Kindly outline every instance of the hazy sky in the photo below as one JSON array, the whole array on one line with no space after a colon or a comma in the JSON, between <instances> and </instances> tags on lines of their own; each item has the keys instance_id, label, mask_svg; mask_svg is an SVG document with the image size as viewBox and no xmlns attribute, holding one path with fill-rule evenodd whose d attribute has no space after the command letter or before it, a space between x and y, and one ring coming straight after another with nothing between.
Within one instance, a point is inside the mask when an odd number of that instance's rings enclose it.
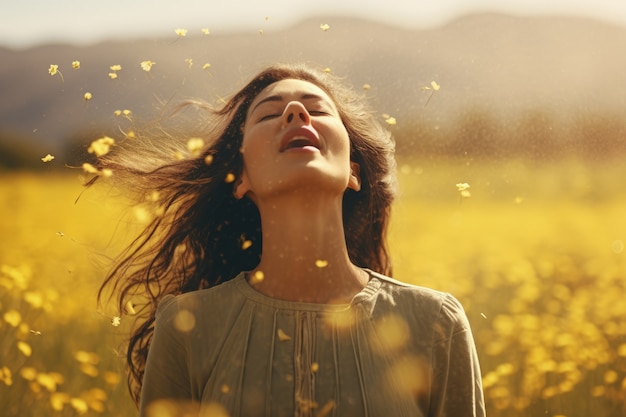
<instances>
[{"instance_id":1,"label":"hazy sky","mask_svg":"<svg viewBox=\"0 0 626 417\"><path fill-rule=\"evenodd\" d=\"M448 21L466 13L491 11L525 15L565 15L591 17L626 26L626 0L314 0L123 0L3 0L0 6L0 46L24 47L58 41L84 44L108 38L125 38L137 36L170 36L175 28L197 29L207 27L213 32L236 30L278 29L297 23L301 18L319 16L355 16L416 28L434 26Z\"/></svg>"}]
</instances>

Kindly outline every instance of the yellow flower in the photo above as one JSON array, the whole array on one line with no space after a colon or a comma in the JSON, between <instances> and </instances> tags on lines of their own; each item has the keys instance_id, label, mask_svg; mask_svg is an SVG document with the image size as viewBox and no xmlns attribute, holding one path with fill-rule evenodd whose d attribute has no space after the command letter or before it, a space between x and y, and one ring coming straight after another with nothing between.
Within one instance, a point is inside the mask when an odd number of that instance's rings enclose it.
<instances>
[{"instance_id":1,"label":"yellow flower","mask_svg":"<svg viewBox=\"0 0 626 417\"><path fill-rule=\"evenodd\" d=\"M111 73L108 74L108 75L110 79L117 79L118 77L117 73L113 72Z\"/></svg>"},{"instance_id":2,"label":"yellow flower","mask_svg":"<svg viewBox=\"0 0 626 417\"><path fill-rule=\"evenodd\" d=\"M189 69L191 69L193 65L193 59L191 58L186 58L185 61L187 64Z\"/></svg>"},{"instance_id":3,"label":"yellow flower","mask_svg":"<svg viewBox=\"0 0 626 417\"><path fill-rule=\"evenodd\" d=\"M96 353L79 350L74 354L74 358L80 363L84 363L95 364L99 363L100 359L98 355Z\"/></svg>"},{"instance_id":4,"label":"yellow flower","mask_svg":"<svg viewBox=\"0 0 626 417\"><path fill-rule=\"evenodd\" d=\"M15 327L16 327L21 323L22 319L21 315L18 311L13 309L13 310L6 311L3 317L5 322L7 322L10 326Z\"/></svg>"},{"instance_id":5,"label":"yellow flower","mask_svg":"<svg viewBox=\"0 0 626 417\"><path fill-rule=\"evenodd\" d=\"M116 64L111 66L110 65L110 70L113 71L120 71L122 68L120 64Z\"/></svg>"},{"instance_id":6,"label":"yellow flower","mask_svg":"<svg viewBox=\"0 0 626 417\"><path fill-rule=\"evenodd\" d=\"M58 411L62 411L65 405L69 403L71 398L70 398L69 394L60 392L55 392L50 395L50 403L53 410Z\"/></svg>"},{"instance_id":7,"label":"yellow flower","mask_svg":"<svg viewBox=\"0 0 626 417\"><path fill-rule=\"evenodd\" d=\"M201 31L203 34L204 35L209 35L210 33L209 29L207 28L202 28Z\"/></svg>"},{"instance_id":8,"label":"yellow flower","mask_svg":"<svg viewBox=\"0 0 626 417\"><path fill-rule=\"evenodd\" d=\"M36 369L32 367L25 367L20 370L20 374L25 380L32 381L36 379L37 373Z\"/></svg>"},{"instance_id":9,"label":"yellow flower","mask_svg":"<svg viewBox=\"0 0 626 417\"><path fill-rule=\"evenodd\" d=\"M321 24L320 27L321 30L325 32L329 30L330 26L327 24Z\"/></svg>"},{"instance_id":10,"label":"yellow flower","mask_svg":"<svg viewBox=\"0 0 626 417\"><path fill-rule=\"evenodd\" d=\"M88 152L96 155L97 156L102 156L106 154L110 151L110 147L115 144L115 140L107 136L98 139L92 142L88 148Z\"/></svg>"},{"instance_id":11,"label":"yellow flower","mask_svg":"<svg viewBox=\"0 0 626 417\"><path fill-rule=\"evenodd\" d=\"M431 91L430 95L429 96L424 105L425 106L428 104L432 97L435 92L440 90L440 85L435 82L436 81L431 81L430 86L422 86L421 89L423 91Z\"/></svg>"},{"instance_id":12,"label":"yellow flower","mask_svg":"<svg viewBox=\"0 0 626 417\"><path fill-rule=\"evenodd\" d=\"M0 381L5 383L5 385L10 386L11 386L13 382L12 379L12 374L11 370L7 367L3 365L1 369L0 367Z\"/></svg>"},{"instance_id":13,"label":"yellow flower","mask_svg":"<svg viewBox=\"0 0 626 417\"><path fill-rule=\"evenodd\" d=\"M155 62L148 60L146 61L142 61L140 64L141 67L144 71L149 72L154 64L156 64Z\"/></svg>"},{"instance_id":14,"label":"yellow flower","mask_svg":"<svg viewBox=\"0 0 626 417\"><path fill-rule=\"evenodd\" d=\"M211 66L211 64L209 63L205 63L202 68L202 69L206 69L205 70L210 68Z\"/></svg>"},{"instance_id":15,"label":"yellow flower","mask_svg":"<svg viewBox=\"0 0 626 417\"><path fill-rule=\"evenodd\" d=\"M86 401L80 398L71 398L70 403L70 404L78 414L83 414L87 413L89 409Z\"/></svg>"},{"instance_id":16,"label":"yellow flower","mask_svg":"<svg viewBox=\"0 0 626 417\"><path fill-rule=\"evenodd\" d=\"M389 125L391 126L395 126L397 122L395 118L389 115L385 114L382 116L385 118L385 122Z\"/></svg>"},{"instance_id":17,"label":"yellow flower","mask_svg":"<svg viewBox=\"0 0 626 417\"><path fill-rule=\"evenodd\" d=\"M54 155L48 154L40 159L44 162L49 162L55 159Z\"/></svg>"},{"instance_id":18,"label":"yellow flower","mask_svg":"<svg viewBox=\"0 0 626 417\"><path fill-rule=\"evenodd\" d=\"M187 31L186 29L178 28L174 30L176 34L179 38L181 37L185 37L187 35Z\"/></svg>"},{"instance_id":19,"label":"yellow flower","mask_svg":"<svg viewBox=\"0 0 626 417\"><path fill-rule=\"evenodd\" d=\"M114 386L120 383L121 379L120 375L117 373L108 371L104 373L103 378L106 383L110 385Z\"/></svg>"},{"instance_id":20,"label":"yellow flower","mask_svg":"<svg viewBox=\"0 0 626 417\"><path fill-rule=\"evenodd\" d=\"M52 392L56 391L57 384L57 380L56 379L53 375L44 373L39 373L36 377L36 382L40 385L45 388L50 392Z\"/></svg>"},{"instance_id":21,"label":"yellow flower","mask_svg":"<svg viewBox=\"0 0 626 417\"><path fill-rule=\"evenodd\" d=\"M470 188L470 185L467 183L457 183L456 186L458 190L459 191L461 192L466 190Z\"/></svg>"},{"instance_id":22,"label":"yellow flower","mask_svg":"<svg viewBox=\"0 0 626 417\"><path fill-rule=\"evenodd\" d=\"M470 186L468 183L457 183L456 185L457 189L460 193L461 198L467 198L471 197L471 193L467 190L471 187Z\"/></svg>"},{"instance_id":23,"label":"yellow flower","mask_svg":"<svg viewBox=\"0 0 626 417\"><path fill-rule=\"evenodd\" d=\"M20 341L18 342L17 343L17 347L18 349L24 356L29 357L32 355L32 349L30 345L25 342L21 341Z\"/></svg>"},{"instance_id":24,"label":"yellow flower","mask_svg":"<svg viewBox=\"0 0 626 417\"><path fill-rule=\"evenodd\" d=\"M111 322L114 327L118 327L121 323L121 318L118 316L114 316L111 321Z\"/></svg>"},{"instance_id":25,"label":"yellow flower","mask_svg":"<svg viewBox=\"0 0 626 417\"><path fill-rule=\"evenodd\" d=\"M43 295L39 292L32 291L28 291L24 293L24 301L25 301L29 304L35 308L40 308L43 306L44 302Z\"/></svg>"},{"instance_id":26,"label":"yellow flower","mask_svg":"<svg viewBox=\"0 0 626 417\"><path fill-rule=\"evenodd\" d=\"M48 71L51 76L55 76L58 73L61 78L63 82L64 80L64 78L61 72L58 68L58 65L54 64L51 64L48 70Z\"/></svg>"},{"instance_id":27,"label":"yellow flower","mask_svg":"<svg viewBox=\"0 0 626 417\"><path fill-rule=\"evenodd\" d=\"M73 61L72 64L72 68L75 69L79 69L80 67L80 62L78 61Z\"/></svg>"},{"instance_id":28,"label":"yellow flower","mask_svg":"<svg viewBox=\"0 0 626 417\"><path fill-rule=\"evenodd\" d=\"M87 101L90 101L92 98L92 93L88 92L87 91L84 95L84 99Z\"/></svg>"},{"instance_id":29,"label":"yellow flower","mask_svg":"<svg viewBox=\"0 0 626 417\"><path fill-rule=\"evenodd\" d=\"M369 90L371 89L371 85L369 84L364 84L363 87L364 90Z\"/></svg>"}]
</instances>

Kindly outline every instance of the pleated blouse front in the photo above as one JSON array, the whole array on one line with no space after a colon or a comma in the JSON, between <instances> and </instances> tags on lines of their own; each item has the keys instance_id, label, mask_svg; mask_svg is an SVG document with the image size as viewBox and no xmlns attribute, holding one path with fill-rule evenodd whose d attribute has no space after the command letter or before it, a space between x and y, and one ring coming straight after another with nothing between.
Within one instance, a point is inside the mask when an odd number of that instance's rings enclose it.
<instances>
[{"instance_id":1,"label":"pleated blouse front","mask_svg":"<svg viewBox=\"0 0 626 417\"><path fill-rule=\"evenodd\" d=\"M243 273L232 280L212 288L165 299L159 304L154 335L147 362L142 393L141 414L147 416L159 404L197 405L199 415L246 416L375 416L480 415L475 413L447 414L455 407L481 407L480 375L470 330L461 307L455 299L446 294L401 283L369 271L371 277L366 287L347 305L310 304L273 299L260 294L251 287ZM457 369L451 369L450 356L453 349L461 352ZM455 397L450 404L446 396L453 393ZM452 388L456 391L446 394Z\"/></svg>"}]
</instances>

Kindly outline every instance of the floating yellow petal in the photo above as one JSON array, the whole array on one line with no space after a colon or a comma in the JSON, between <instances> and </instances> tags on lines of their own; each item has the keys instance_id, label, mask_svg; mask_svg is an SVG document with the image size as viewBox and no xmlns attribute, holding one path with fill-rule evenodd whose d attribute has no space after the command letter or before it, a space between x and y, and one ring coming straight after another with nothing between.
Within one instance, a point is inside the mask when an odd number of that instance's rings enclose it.
<instances>
[{"instance_id":1,"label":"floating yellow petal","mask_svg":"<svg viewBox=\"0 0 626 417\"><path fill-rule=\"evenodd\" d=\"M40 159L44 162L49 162L55 159L54 155L48 154Z\"/></svg>"},{"instance_id":2,"label":"floating yellow petal","mask_svg":"<svg viewBox=\"0 0 626 417\"><path fill-rule=\"evenodd\" d=\"M58 68L58 65L54 64L51 64L48 70L48 71L51 76L55 76L57 73L61 77L62 81L65 81L61 72Z\"/></svg>"},{"instance_id":3,"label":"floating yellow petal","mask_svg":"<svg viewBox=\"0 0 626 417\"><path fill-rule=\"evenodd\" d=\"M201 31L203 35L207 35L207 37L210 33L209 29L207 28L202 28Z\"/></svg>"},{"instance_id":4,"label":"floating yellow petal","mask_svg":"<svg viewBox=\"0 0 626 417\"><path fill-rule=\"evenodd\" d=\"M190 153L194 156L199 156L204 146L204 141L202 138L194 137L190 138L187 142L187 148Z\"/></svg>"},{"instance_id":5,"label":"floating yellow petal","mask_svg":"<svg viewBox=\"0 0 626 417\"><path fill-rule=\"evenodd\" d=\"M281 341L287 341L291 340L291 337L286 334L282 329L278 329L277 332L278 339Z\"/></svg>"},{"instance_id":6,"label":"floating yellow petal","mask_svg":"<svg viewBox=\"0 0 626 417\"><path fill-rule=\"evenodd\" d=\"M329 30L330 26L327 24L321 24L320 27L321 30L325 32Z\"/></svg>"},{"instance_id":7,"label":"floating yellow petal","mask_svg":"<svg viewBox=\"0 0 626 417\"><path fill-rule=\"evenodd\" d=\"M116 64L111 66L110 65L110 70L113 71L120 71L122 68L120 64Z\"/></svg>"},{"instance_id":8,"label":"floating yellow petal","mask_svg":"<svg viewBox=\"0 0 626 417\"><path fill-rule=\"evenodd\" d=\"M264 274L263 272L259 270L260 271L256 271L250 280L250 284L256 284L262 282L264 279Z\"/></svg>"},{"instance_id":9,"label":"floating yellow petal","mask_svg":"<svg viewBox=\"0 0 626 417\"><path fill-rule=\"evenodd\" d=\"M110 147L115 144L115 140L107 136L98 139L92 142L88 148L88 152L97 156L102 156L106 154L110 151Z\"/></svg>"},{"instance_id":10,"label":"floating yellow petal","mask_svg":"<svg viewBox=\"0 0 626 417\"><path fill-rule=\"evenodd\" d=\"M385 121L388 125L392 126L394 126L398 123L397 122L395 118L390 116L386 118L385 117Z\"/></svg>"},{"instance_id":11,"label":"floating yellow petal","mask_svg":"<svg viewBox=\"0 0 626 417\"><path fill-rule=\"evenodd\" d=\"M156 64L157 63L152 61L148 60L146 61L142 61L140 64L141 68L145 71L148 72L151 70L152 66Z\"/></svg>"},{"instance_id":12,"label":"floating yellow petal","mask_svg":"<svg viewBox=\"0 0 626 417\"><path fill-rule=\"evenodd\" d=\"M467 198L471 197L471 193L467 190L471 187L470 186L468 183L457 183L456 186L458 191L460 192L461 198Z\"/></svg>"},{"instance_id":13,"label":"floating yellow petal","mask_svg":"<svg viewBox=\"0 0 626 417\"><path fill-rule=\"evenodd\" d=\"M117 73L113 72L111 73L108 74L108 75L110 79L117 79L118 77Z\"/></svg>"},{"instance_id":14,"label":"floating yellow petal","mask_svg":"<svg viewBox=\"0 0 626 417\"><path fill-rule=\"evenodd\" d=\"M326 260L321 259L317 259L315 262L315 266L319 268L324 268L328 266L328 261Z\"/></svg>"}]
</instances>

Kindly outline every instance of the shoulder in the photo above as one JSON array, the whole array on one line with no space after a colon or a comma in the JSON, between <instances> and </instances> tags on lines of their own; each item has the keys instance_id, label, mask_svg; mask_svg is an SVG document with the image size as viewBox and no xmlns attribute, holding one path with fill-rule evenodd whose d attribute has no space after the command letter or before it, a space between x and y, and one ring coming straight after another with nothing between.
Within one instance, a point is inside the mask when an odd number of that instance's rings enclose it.
<instances>
[{"instance_id":1,"label":"shoulder","mask_svg":"<svg viewBox=\"0 0 626 417\"><path fill-rule=\"evenodd\" d=\"M233 304L237 304L237 300L243 298L241 293L237 288L242 277L242 274L230 280L210 288L190 292L178 295L168 295L161 299L157 307L156 318L157 321L166 321L189 314L196 316L198 312L223 311L230 306L232 309Z\"/></svg>"},{"instance_id":2,"label":"shoulder","mask_svg":"<svg viewBox=\"0 0 626 417\"><path fill-rule=\"evenodd\" d=\"M465 312L462 305L452 294L428 288L407 283L375 272L369 271L371 275L382 283L374 297L375 305L372 313L385 314L392 312L405 318L412 323L421 323L428 326L434 326L444 337L451 336L457 332L467 330L469 326Z\"/></svg>"}]
</instances>

